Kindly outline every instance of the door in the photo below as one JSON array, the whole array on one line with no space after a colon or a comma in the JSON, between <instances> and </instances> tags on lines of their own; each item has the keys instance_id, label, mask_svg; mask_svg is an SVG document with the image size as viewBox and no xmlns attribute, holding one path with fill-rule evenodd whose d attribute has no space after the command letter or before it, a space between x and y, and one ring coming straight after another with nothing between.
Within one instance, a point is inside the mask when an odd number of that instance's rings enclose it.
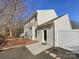
<instances>
[{"instance_id":1,"label":"door","mask_svg":"<svg viewBox=\"0 0 79 59\"><path fill-rule=\"evenodd\" d=\"M47 43L47 30L42 30L42 41L43 43Z\"/></svg>"},{"instance_id":2,"label":"door","mask_svg":"<svg viewBox=\"0 0 79 59\"><path fill-rule=\"evenodd\" d=\"M44 41L47 41L47 30L44 30Z\"/></svg>"}]
</instances>

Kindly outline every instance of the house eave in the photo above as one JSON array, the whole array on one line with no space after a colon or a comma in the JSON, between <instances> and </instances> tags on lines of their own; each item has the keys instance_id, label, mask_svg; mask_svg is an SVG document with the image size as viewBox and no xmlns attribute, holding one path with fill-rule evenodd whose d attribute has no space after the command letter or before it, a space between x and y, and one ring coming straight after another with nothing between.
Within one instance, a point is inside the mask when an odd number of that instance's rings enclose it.
<instances>
[{"instance_id":1,"label":"house eave","mask_svg":"<svg viewBox=\"0 0 79 59\"><path fill-rule=\"evenodd\" d=\"M34 11L30 17L29 16L26 22L23 24L26 24L30 21L35 17L36 17L37 13L36 10L35 13Z\"/></svg>"}]
</instances>

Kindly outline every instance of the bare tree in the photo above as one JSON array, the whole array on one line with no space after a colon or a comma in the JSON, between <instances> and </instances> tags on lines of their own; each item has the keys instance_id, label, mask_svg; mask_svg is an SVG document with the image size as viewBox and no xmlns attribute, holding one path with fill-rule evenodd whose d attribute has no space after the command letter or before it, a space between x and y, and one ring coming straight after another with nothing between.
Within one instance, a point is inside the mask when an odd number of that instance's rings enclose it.
<instances>
[{"instance_id":1,"label":"bare tree","mask_svg":"<svg viewBox=\"0 0 79 59\"><path fill-rule=\"evenodd\" d=\"M25 11L25 7L22 2L22 0L0 0L1 3L0 4L1 4L0 9L0 19L4 21L2 23L4 26L5 27L9 28L10 36L10 37L13 36L14 23L16 23L12 21L14 20L18 17ZM16 26L15 25L15 27L16 27Z\"/></svg>"},{"instance_id":2,"label":"bare tree","mask_svg":"<svg viewBox=\"0 0 79 59\"><path fill-rule=\"evenodd\" d=\"M15 26L13 28L14 36L20 36L21 32L22 34L23 32L24 21L22 20L16 20L13 26Z\"/></svg>"}]
</instances>

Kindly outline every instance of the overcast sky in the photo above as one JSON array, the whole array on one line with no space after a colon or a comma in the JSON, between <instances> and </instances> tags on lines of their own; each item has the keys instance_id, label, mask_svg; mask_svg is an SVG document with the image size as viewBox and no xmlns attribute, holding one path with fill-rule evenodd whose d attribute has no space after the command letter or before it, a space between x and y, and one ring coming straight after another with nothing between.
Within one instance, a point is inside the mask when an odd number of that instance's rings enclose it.
<instances>
[{"instance_id":1,"label":"overcast sky","mask_svg":"<svg viewBox=\"0 0 79 59\"><path fill-rule=\"evenodd\" d=\"M27 7L27 12L23 15L26 16L27 16L31 14L31 12L32 12L39 9L39 10L44 9L55 9L56 12L58 16L60 16L64 14L69 14L69 16L71 20L75 20L79 22L79 0L24 0L24 2Z\"/></svg>"}]
</instances>

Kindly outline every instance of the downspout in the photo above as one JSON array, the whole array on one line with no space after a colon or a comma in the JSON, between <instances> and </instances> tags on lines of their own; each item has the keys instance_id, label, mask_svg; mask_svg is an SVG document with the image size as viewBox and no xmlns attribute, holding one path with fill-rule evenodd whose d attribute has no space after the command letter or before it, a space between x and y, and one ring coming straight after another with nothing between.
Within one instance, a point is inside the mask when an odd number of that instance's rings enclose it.
<instances>
[{"instance_id":1,"label":"downspout","mask_svg":"<svg viewBox=\"0 0 79 59\"><path fill-rule=\"evenodd\" d=\"M53 21L53 47L55 47L55 21Z\"/></svg>"}]
</instances>

